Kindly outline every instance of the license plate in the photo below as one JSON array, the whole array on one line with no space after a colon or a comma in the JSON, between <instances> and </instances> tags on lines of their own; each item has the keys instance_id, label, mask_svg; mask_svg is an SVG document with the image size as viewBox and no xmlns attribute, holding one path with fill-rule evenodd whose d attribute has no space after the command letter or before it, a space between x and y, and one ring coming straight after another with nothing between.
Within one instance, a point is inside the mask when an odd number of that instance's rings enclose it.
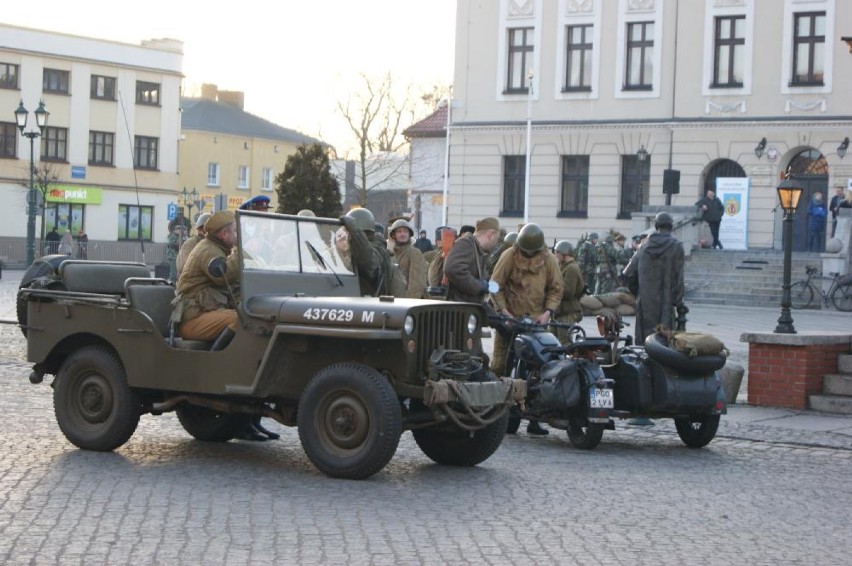
<instances>
[{"instance_id":1,"label":"license plate","mask_svg":"<svg viewBox=\"0 0 852 566\"><path fill-rule=\"evenodd\" d=\"M614 391L610 389L591 388L589 391L590 399L590 408L614 408Z\"/></svg>"}]
</instances>

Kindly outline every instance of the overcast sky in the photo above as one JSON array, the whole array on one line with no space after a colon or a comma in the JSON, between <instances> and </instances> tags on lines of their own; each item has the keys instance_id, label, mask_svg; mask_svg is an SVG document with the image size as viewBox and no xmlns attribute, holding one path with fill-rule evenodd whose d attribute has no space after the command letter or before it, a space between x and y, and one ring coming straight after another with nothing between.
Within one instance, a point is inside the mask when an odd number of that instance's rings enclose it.
<instances>
[{"instance_id":1,"label":"overcast sky","mask_svg":"<svg viewBox=\"0 0 852 566\"><path fill-rule=\"evenodd\" d=\"M359 84L359 72L378 79L391 71L395 83L425 88L434 84L448 85L452 83L456 0L433 0L425 3L406 0L245 0L224 4L182 0L148 0L139 4L108 0L42 0L35 2L5 2L0 17L3 23L136 44L145 39L169 37L183 41L185 86L192 90L202 83L214 83L224 90L237 90L245 92L245 110L278 124L320 138L343 151L353 143L344 121L335 104Z\"/></svg>"}]
</instances>

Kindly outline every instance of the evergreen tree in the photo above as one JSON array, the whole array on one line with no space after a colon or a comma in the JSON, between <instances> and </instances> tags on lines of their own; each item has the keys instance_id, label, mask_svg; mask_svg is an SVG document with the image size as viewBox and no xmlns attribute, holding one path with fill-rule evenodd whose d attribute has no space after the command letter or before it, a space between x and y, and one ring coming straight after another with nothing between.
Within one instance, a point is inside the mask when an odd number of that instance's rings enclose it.
<instances>
[{"instance_id":1,"label":"evergreen tree","mask_svg":"<svg viewBox=\"0 0 852 566\"><path fill-rule=\"evenodd\" d=\"M288 156L284 169L275 179L279 205L277 212L289 214L295 214L304 209L310 209L319 217L338 218L342 212L340 188L336 179L331 175L329 160L324 148L320 144L300 145L294 154Z\"/></svg>"}]
</instances>

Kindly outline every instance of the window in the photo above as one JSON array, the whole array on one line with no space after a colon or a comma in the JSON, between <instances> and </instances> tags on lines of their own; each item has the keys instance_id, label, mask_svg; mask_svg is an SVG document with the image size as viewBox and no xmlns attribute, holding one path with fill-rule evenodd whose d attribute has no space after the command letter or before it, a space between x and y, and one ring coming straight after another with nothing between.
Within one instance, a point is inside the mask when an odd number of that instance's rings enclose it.
<instances>
[{"instance_id":1,"label":"window","mask_svg":"<svg viewBox=\"0 0 852 566\"><path fill-rule=\"evenodd\" d=\"M585 155L562 156L561 199L561 205L558 217L587 217L588 203L589 156Z\"/></svg>"},{"instance_id":2,"label":"window","mask_svg":"<svg viewBox=\"0 0 852 566\"><path fill-rule=\"evenodd\" d=\"M46 229L57 227L58 233L63 234L70 230L74 237L84 225L84 217L85 205L80 203L67 203L45 202L44 211L44 224Z\"/></svg>"},{"instance_id":3,"label":"window","mask_svg":"<svg viewBox=\"0 0 852 566\"><path fill-rule=\"evenodd\" d=\"M155 105L159 105L160 99L160 84L141 81L136 81L136 104Z\"/></svg>"},{"instance_id":4,"label":"window","mask_svg":"<svg viewBox=\"0 0 852 566\"><path fill-rule=\"evenodd\" d=\"M791 86L823 85L824 69L825 34L825 12L820 12L816 13L802 13L794 15L793 52L793 70Z\"/></svg>"},{"instance_id":5,"label":"window","mask_svg":"<svg viewBox=\"0 0 852 566\"><path fill-rule=\"evenodd\" d=\"M41 159L47 161L67 162L67 128L45 127L42 133L41 144Z\"/></svg>"},{"instance_id":6,"label":"window","mask_svg":"<svg viewBox=\"0 0 852 566\"><path fill-rule=\"evenodd\" d=\"M14 89L18 89L19 66L14 64L6 63L0 63L0 88Z\"/></svg>"},{"instance_id":7,"label":"window","mask_svg":"<svg viewBox=\"0 0 852 566\"><path fill-rule=\"evenodd\" d=\"M713 87L743 87L744 70L745 28L745 16L726 16L715 18L715 35Z\"/></svg>"},{"instance_id":8,"label":"window","mask_svg":"<svg viewBox=\"0 0 852 566\"><path fill-rule=\"evenodd\" d=\"M509 38L509 48L508 67L506 91L516 93L527 93L529 88L527 73L532 62L532 57L534 46L532 45L534 28L514 28L508 30Z\"/></svg>"},{"instance_id":9,"label":"window","mask_svg":"<svg viewBox=\"0 0 852 566\"><path fill-rule=\"evenodd\" d=\"M143 206L120 204L118 210L118 232L117 236L118 240L138 240L151 241L152 237L153 206Z\"/></svg>"},{"instance_id":10,"label":"window","mask_svg":"<svg viewBox=\"0 0 852 566\"><path fill-rule=\"evenodd\" d=\"M632 213L641 211L642 205L648 203L648 192L650 169L650 155L643 162L635 155L622 155L621 199L620 207L617 218L622 219L632 219Z\"/></svg>"},{"instance_id":11,"label":"window","mask_svg":"<svg viewBox=\"0 0 852 566\"><path fill-rule=\"evenodd\" d=\"M114 161L114 145L115 147L114 133L93 131L89 132L89 148L88 163L91 165L113 165Z\"/></svg>"},{"instance_id":12,"label":"window","mask_svg":"<svg viewBox=\"0 0 852 566\"><path fill-rule=\"evenodd\" d=\"M651 90L653 74L653 43L654 22L627 23L627 33L626 72L624 90Z\"/></svg>"},{"instance_id":13,"label":"window","mask_svg":"<svg viewBox=\"0 0 852 566\"><path fill-rule=\"evenodd\" d=\"M136 136L135 139L134 150L135 168L140 169L147 169L156 170L158 166L158 138L154 137Z\"/></svg>"},{"instance_id":14,"label":"window","mask_svg":"<svg viewBox=\"0 0 852 566\"><path fill-rule=\"evenodd\" d=\"M270 191L272 190L273 176L273 168L262 168L262 179L261 190Z\"/></svg>"},{"instance_id":15,"label":"window","mask_svg":"<svg viewBox=\"0 0 852 566\"><path fill-rule=\"evenodd\" d=\"M210 162L208 165L208 175L207 186L220 186L220 166L218 163Z\"/></svg>"},{"instance_id":16,"label":"window","mask_svg":"<svg viewBox=\"0 0 852 566\"><path fill-rule=\"evenodd\" d=\"M567 26L567 57L564 91L591 91L592 54L592 25Z\"/></svg>"},{"instance_id":17,"label":"window","mask_svg":"<svg viewBox=\"0 0 852 566\"><path fill-rule=\"evenodd\" d=\"M238 179L237 188L242 189L249 189L249 167L240 165L238 169Z\"/></svg>"},{"instance_id":18,"label":"window","mask_svg":"<svg viewBox=\"0 0 852 566\"><path fill-rule=\"evenodd\" d=\"M501 216L522 216L524 208L525 162L525 156L515 155L513 156L503 156L503 204Z\"/></svg>"},{"instance_id":19,"label":"window","mask_svg":"<svg viewBox=\"0 0 852 566\"><path fill-rule=\"evenodd\" d=\"M0 122L0 158L16 158L17 149L18 131L15 123L7 122Z\"/></svg>"},{"instance_id":20,"label":"window","mask_svg":"<svg viewBox=\"0 0 852 566\"><path fill-rule=\"evenodd\" d=\"M708 190L716 191L716 179L734 177L742 178L747 176L744 169L735 161L728 159L722 159L713 164L708 172L705 179L703 190L699 196L703 196Z\"/></svg>"},{"instance_id":21,"label":"window","mask_svg":"<svg viewBox=\"0 0 852 566\"><path fill-rule=\"evenodd\" d=\"M91 77L91 93L90 97L93 99L113 100L117 99L115 95L116 91L115 87L116 83L116 79L112 77L93 75Z\"/></svg>"},{"instance_id":22,"label":"window","mask_svg":"<svg viewBox=\"0 0 852 566\"><path fill-rule=\"evenodd\" d=\"M60 93L67 94L69 91L69 72L62 70L44 68L43 73L43 92Z\"/></svg>"}]
</instances>

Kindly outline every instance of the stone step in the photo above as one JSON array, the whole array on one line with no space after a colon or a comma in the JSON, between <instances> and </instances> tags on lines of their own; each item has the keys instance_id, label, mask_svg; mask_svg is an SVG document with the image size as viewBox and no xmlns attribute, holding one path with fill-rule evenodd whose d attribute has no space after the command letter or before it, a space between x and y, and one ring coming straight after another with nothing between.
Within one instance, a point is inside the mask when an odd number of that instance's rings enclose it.
<instances>
[{"instance_id":1,"label":"stone step","mask_svg":"<svg viewBox=\"0 0 852 566\"><path fill-rule=\"evenodd\" d=\"M852 354L841 354L838 358L838 372L846 374L852 374Z\"/></svg>"},{"instance_id":2,"label":"stone step","mask_svg":"<svg viewBox=\"0 0 852 566\"><path fill-rule=\"evenodd\" d=\"M823 394L830 395L848 396L852 397L852 375L836 374L827 374L823 376Z\"/></svg>"},{"instance_id":3,"label":"stone step","mask_svg":"<svg viewBox=\"0 0 852 566\"><path fill-rule=\"evenodd\" d=\"M811 395L809 399L811 409L824 412L852 415L852 397L847 396L829 395Z\"/></svg>"}]
</instances>

